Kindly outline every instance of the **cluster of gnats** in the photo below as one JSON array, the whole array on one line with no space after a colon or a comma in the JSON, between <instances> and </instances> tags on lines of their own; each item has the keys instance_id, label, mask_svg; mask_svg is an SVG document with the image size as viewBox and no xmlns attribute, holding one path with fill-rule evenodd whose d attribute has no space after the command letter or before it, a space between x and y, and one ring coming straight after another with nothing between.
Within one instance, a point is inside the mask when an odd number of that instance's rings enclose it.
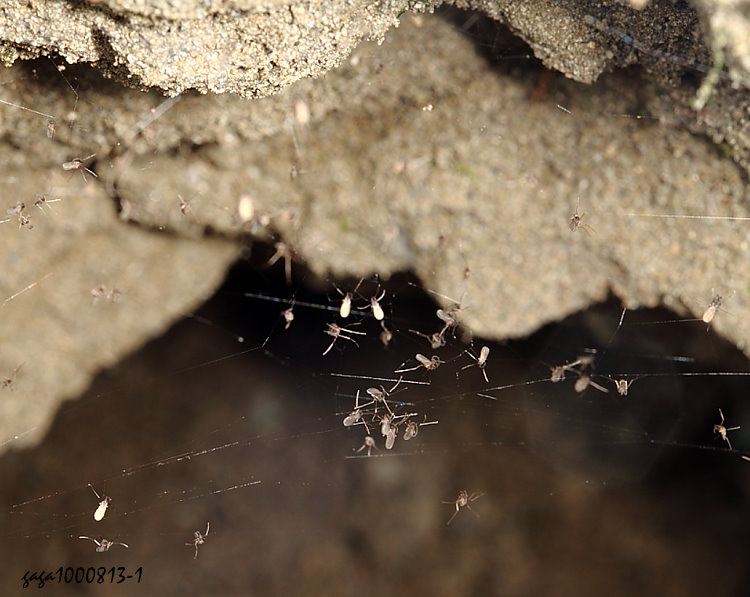
<instances>
[{"instance_id":1,"label":"cluster of gnats","mask_svg":"<svg viewBox=\"0 0 750 597\"><path fill-rule=\"evenodd\" d=\"M371 400L363 404L359 403L360 391L357 391L354 409L344 417L343 422L344 427L364 426L366 433L364 442L360 448L354 451L358 453L366 449L369 457L373 449L377 449L376 442L372 435L371 428L375 429L379 428L384 440L385 450L391 450L394 446L400 429L403 425L403 440L407 441L416 437L421 426L438 424L438 421L427 421L427 415L423 414L423 420L419 422L413 419L420 416L418 412L398 412L406 405L389 399L403 379L399 379L388 391L384 386L376 387L371 387L366 390Z\"/></svg>"},{"instance_id":2,"label":"cluster of gnats","mask_svg":"<svg viewBox=\"0 0 750 597\"><path fill-rule=\"evenodd\" d=\"M91 290L92 302L93 304L97 304L101 300L112 303L118 303L121 297L121 293L117 288L100 285Z\"/></svg>"},{"instance_id":3,"label":"cluster of gnats","mask_svg":"<svg viewBox=\"0 0 750 597\"><path fill-rule=\"evenodd\" d=\"M608 389L594 381L592 378L595 361L595 353L593 350L592 353L580 356L574 361L549 368L551 372L549 380L553 383L559 383L565 380L565 376L566 372L574 373L577 377L574 387L576 392L581 393L590 386L604 393L609 393ZM616 380L606 377L614 382L616 387L621 395L627 395L627 389L629 386L628 380ZM622 381L625 385L619 385ZM620 391L621 387L625 390Z\"/></svg>"},{"instance_id":4,"label":"cluster of gnats","mask_svg":"<svg viewBox=\"0 0 750 597\"><path fill-rule=\"evenodd\" d=\"M8 222L15 216L19 225L19 229L24 228L31 231L35 226L31 223L31 216L28 212L26 203L19 201L6 209L6 218L0 220L0 224ZM79 170L87 183L84 171L98 178L95 172L85 166L85 162L93 158L97 154L92 154L84 158L74 158L70 161L62 163L62 168L67 171L74 170ZM50 199L41 194L37 194L34 204L42 213L46 213L45 209L52 203L61 201L61 198Z\"/></svg>"},{"instance_id":5,"label":"cluster of gnats","mask_svg":"<svg viewBox=\"0 0 750 597\"><path fill-rule=\"evenodd\" d=\"M393 449L399 436L406 442L417 437L421 427L439 424L438 420L430 420L428 414L418 411L412 403L400 401L394 398L402 384L429 383L407 380L402 375L396 379L378 378L391 384L368 387L355 392L353 409L345 414L341 423L347 429L361 427L365 434L361 445L351 449L355 454L369 457L378 449L377 433L383 438L383 448L388 451ZM393 333L386 323L386 313L381 302L386 298L387 292L376 279L374 292L368 294L361 291L365 281L362 277L352 290L345 290L333 285L339 297L335 306L318 305L297 301L293 298L288 301L289 306L281 312L285 329L289 328L294 320L294 307L300 305L336 312L339 320L326 323L322 333L332 338L322 352L323 357L331 352L340 340L358 347L360 341L368 332L356 328L368 317L378 322L381 330L379 337L384 347L388 347L393 338ZM430 335L416 330L409 331L428 340L433 351L446 346L448 338L453 335L459 324L457 317L462 308L461 302L452 301L448 307L435 310L441 328ZM404 373L422 368L426 371L433 371L446 361L435 355L429 357L417 352L414 359L417 364L413 367L404 362L393 372ZM477 355L470 349L463 351L472 361L460 368L478 367L488 383L486 368L490 350L488 346L483 346ZM456 510L449 523L458 511L483 495L462 490L457 499L446 503L454 504ZM267 265L271 265L283 258L285 262L285 273L290 272L287 264L291 259L291 254L276 243L276 251ZM346 325L342 321L358 315L359 320Z\"/></svg>"},{"instance_id":6,"label":"cluster of gnats","mask_svg":"<svg viewBox=\"0 0 750 597\"><path fill-rule=\"evenodd\" d=\"M549 381L553 383L559 383L565 380L566 371L576 375L574 386L576 393L582 393L590 386L603 393L609 393L609 389L598 383L594 379L595 377L612 382L617 393L623 397L627 397L632 384L640 377L646 377L647 375L616 379L608 375L599 375L594 373L597 351L592 349L588 354L578 356L574 361L554 366L548 366L550 373ZM732 445L727 435L728 431L740 430L741 426L728 427L724 425L725 419L722 411L719 407L720 422L712 426L716 438L725 441L730 451L734 451ZM713 320L722 304L722 297L716 293L705 310L700 320L709 326ZM623 311L618 328L622 325L626 310ZM742 459L750 461L750 457L741 454ZM489 398L494 397L484 394L479 395ZM576 229L571 225L572 230Z\"/></svg>"},{"instance_id":7,"label":"cluster of gnats","mask_svg":"<svg viewBox=\"0 0 750 597\"><path fill-rule=\"evenodd\" d=\"M19 229L23 228L30 230L35 227L31 222L31 218L24 202L17 202L16 204L6 209L7 218L0 220L0 223L5 223L9 221L15 216L18 219ZM50 204L61 201L61 198L51 199L41 194L37 194L34 204L42 213L46 214L45 208L49 208Z\"/></svg>"},{"instance_id":8,"label":"cluster of gnats","mask_svg":"<svg viewBox=\"0 0 750 597\"><path fill-rule=\"evenodd\" d=\"M390 399L403 380L402 376L388 389L383 386L366 388L366 393L369 397L369 401L360 404L360 389L356 392L354 409L343 418L344 427L363 426L366 432L363 444L355 452L367 451L369 457L377 448L371 429L379 428L384 441L385 450L392 450L399 432L403 428L402 438L407 441L416 437L421 426L437 424L439 421L428 421L425 413L421 422L413 420L421 415L416 412L400 412L407 404ZM392 339L392 333L385 324L385 312L380 302L386 297L386 291L378 285L377 290L367 298L358 292L364 279L360 279L352 291L343 291L335 286L336 291L342 298L337 312L341 319L348 319L352 313L352 306L358 313L371 315L379 323L382 330L380 338L386 348ZM347 328L332 322L326 324L325 333L333 338L323 353L324 357L330 352L339 338L359 346L353 335L364 336L366 332L352 329L358 322ZM363 301L359 307L354 301Z\"/></svg>"},{"instance_id":9,"label":"cluster of gnats","mask_svg":"<svg viewBox=\"0 0 750 597\"><path fill-rule=\"evenodd\" d=\"M6 211L7 218L3 219L0 223L5 223L11 220L13 216L17 217L19 225L19 229L24 228L30 231L34 227L31 222L31 218L28 214L25 203L21 202L17 202L14 206L10 207Z\"/></svg>"},{"instance_id":10,"label":"cluster of gnats","mask_svg":"<svg viewBox=\"0 0 750 597\"><path fill-rule=\"evenodd\" d=\"M85 535L79 535L78 539L91 541L96 544L95 552L108 552L114 546L121 546L125 548L130 547L126 543L101 537L97 539L93 537ZM99 522L104 519L111 500L110 496L100 495L90 483L89 486L96 497L100 501L93 515L94 521ZM210 521L207 525L205 533L195 530L192 542L185 543L185 545L194 547L194 559L197 559L199 545L204 545L210 529Z\"/></svg>"},{"instance_id":11,"label":"cluster of gnats","mask_svg":"<svg viewBox=\"0 0 750 597\"><path fill-rule=\"evenodd\" d=\"M356 452L367 450L368 457L377 446L369 427L380 428L381 435L385 438L385 450L391 450L402 426L404 441L416 437L421 426L435 424L439 421L427 421L428 415L412 412L399 412L406 405L389 399L403 381L403 377L399 377L391 388L386 390L384 386L366 388L370 401L360 404L360 389L356 393L354 409L343 419L344 427L363 425L367 433L363 444ZM385 323L385 313L380 302L386 297L386 291L378 285L377 291L367 298L358 292L364 279L360 280L351 292L334 287L341 298L338 314L341 319L347 319L352 312L353 305L358 313L372 316L382 327L380 338L386 348L393 335ZM449 331L454 332L458 324L457 316L461 309L461 302L453 302L446 308L437 308L436 315L443 327L431 335L415 330L409 330L427 339L434 350L446 346L446 337ZM359 346L354 336L365 336L366 332L352 329L358 322L346 327L330 321L323 332L333 338L322 354L327 356L339 338ZM422 368L428 371L433 371L446 362L437 355L429 357L417 352L414 358L417 364L410 367L404 362L393 373L406 373ZM478 356L468 349L465 353L474 360L463 368L478 366L488 382L485 368L489 355L489 347L483 345ZM363 302L361 308L353 303L358 300ZM421 416L423 420L418 423L415 419ZM283 315L289 323L286 310Z\"/></svg>"}]
</instances>

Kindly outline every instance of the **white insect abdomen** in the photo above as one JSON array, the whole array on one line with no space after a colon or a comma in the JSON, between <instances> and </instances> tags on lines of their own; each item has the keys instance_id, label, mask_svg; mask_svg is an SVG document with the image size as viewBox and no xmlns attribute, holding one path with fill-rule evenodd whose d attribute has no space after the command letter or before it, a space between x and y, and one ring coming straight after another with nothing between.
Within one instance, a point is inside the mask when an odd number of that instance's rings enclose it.
<instances>
[{"instance_id":1,"label":"white insect abdomen","mask_svg":"<svg viewBox=\"0 0 750 597\"><path fill-rule=\"evenodd\" d=\"M99 504L99 505L95 511L93 516L95 521L100 521L104 518L106 511L108 507L108 499L103 499Z\"/></svg>"}]
</instances>

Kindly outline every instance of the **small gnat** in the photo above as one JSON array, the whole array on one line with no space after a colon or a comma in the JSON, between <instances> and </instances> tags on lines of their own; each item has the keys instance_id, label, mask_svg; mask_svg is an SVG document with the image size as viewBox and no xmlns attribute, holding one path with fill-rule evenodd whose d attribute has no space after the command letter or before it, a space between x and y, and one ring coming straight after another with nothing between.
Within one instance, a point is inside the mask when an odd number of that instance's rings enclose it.
<instances>
[{"instance_id":1,"label":"small gnat","mask_svg":"<svg viewBox=\"0 0 750 597\"><path fill-rule=\"evenodd\" d=\"M199 545L203 545L206 539L209 534L210 528L210 523L208 521L205 534L198 531L194 531L194 540L184 545L190 546L194 546L195 550L194 556L194 560L197 559Z\"/></svg>"},{"instance_id":2,"label":"small gnat","mask_svg":"<svg viewBox=\"0 0 750 597\"><path fill-rule=\"evenodd\" d=\"M111 303L118 303L122 294L116 287L109 288L103 285L101 285L94 288L90 291L92 298L92 303L97 304L101 299Z\"/></svg>"},{"instance_id":3,"label":"small gnat","mask_svg":"<svg viewBox=\"0 0 750 597\"><path fill-rule=\"evenodd\" d=\"M449 526L462 507L471 510L470 503L475 501L486 494L483 492L474 492L470 494L467 490L461 490L458 495L457 499L453 501L443 501L444 504L451 504L455 506L455 510L449 519L446 524Z\"/></svg>"},{"instance_id":4,"label":"small gnat","mask_svg":"<svg viewBox=\"0 0 750 597\"><path fill-rule=\"evenodd\" d=\"M372 313L375 319L379 321L383 320L385 315L383 310L379 303L385 296L386 293L384 289L379 296L375 296L371 297L371 307Z\"/></svg>"},{"instance_id":5,"label":"small gnat","mask_svg":"<svg viewBox=\"0 0 750 597\"><path fill-rule=\"evenodd\" d=\"M590 234L593 230L593 228L587 224L582 223L583 218L585 215L585 213L579 213L580 201L580 197L577 202L576 208L574 214L570 217L569 222L569 226L570 230L574 232L579 228Z\"/></svg>"},{"instance_id":6,"label":"small gnat","mask_svg":"<svg viewBox=\"0 0 750 597\"><path fill-rule=\"evenodd\" d=\"M373 404L374 401L371 401L365 404L360 405L359 400L360 394L359 389L356 394L355 401L355 406L354 410L345 417L342 424L346 427L350 427L354 425L359 422L362 418L363 414L362 409Z\"/></svg>"},{"instance_id":7,"label":"small gnat","mask_svg":"<svg viewBox=\"0 0 750 597\"><path fill-rule=\"evenodd\" d=\"M128 548L127 544L117 541L111 541L102 537L98 540L88 536L79 536L78 539L90 540L96 544L96 552L104 552L108 551L112 546L117 545Z\"/></svg>"},{"instance_id":8,"label":"small gnat","mask_svg":"<svg viewBox=\"0 0 750 597\"><path fill-rule=\"evenodd\" d=\"M252 198L248 195L241 195L238 206L238 216L241 223L244 224L250 222L253 218L255 214L254 204Z\"/></svg>"},{"instance_id":9,"label":"small gnat","mask_svg":"<svg viewBox=\"0 0 750 597\"><path fill-rule=\"evenodd\" d=\"M301 99L297 99L294 105L295 120L296 120L298 124L303 126L309 124L311 119L311 114L310 109L308 105L305 101Z\"/></svg>"},{"instance_id":10,"label":"small gnat","mask_svg":"<svg viewBox=\"0 0 750 597\"><path fill-rule=\"evenodd\" d=\"M440 364L445 362L436 355L434 355L429 359L423 355L418 353L415 357L422 367L428 370L433 370L437 369Z\"/></svg>"},{"instance_id":11,"label":"small gnat","mask_svg":"<svg viewBox=\"0 0 750 597\"><path fill-rule=\"evenodd\" d=\"M353 343L355 346L359 347L359 345L354 338L350 336L351 334L362 335L366 335L366 333L341 327L334 323L326 323L327 329L323 331L334 339L323 353L324 357L333 347L337 339L341 338Z\"/></svg>"},{"instance_id":12,"label":"small gnat","mask_svg":"<svg viewBox=\"0 0 750 597\"><path fill-rule=\"evenodd\" d=\"M730 427L725 427L725 419L722 410L718 408L721 420L719 424L714 424L713 429L714 433L721 439L726 442L730 450L733 450L730 440L727 436L727 432L737 430L741 428L740 426Z\"/></svg>"},{"instance_id":13,"label":"small gnat","mask_svg":"<svg viewBox=\"0 0 750 597\"><path fill-rule=\"evenodd\" d=\"M615 387L619 395L623 396L627 396L629 391L630 387L637 378L629 379L616 379L609 377L607 378L615 384Z\"/></svg>"},{"instance_id":14,"label":"small gnat","mask_svg":"<svg viewBox=\"0 0 750 597\"><path fill-rule=\"evenodd\" d=\"M426 334L417 330L409 329L408 331L415 334L420 336L428 340L432 349L437 349L445 345L446 341L444 337L440 332L436 332L432 334Z\"/></svg>"},{"instance_id":15,"label":"small gnat","mask_svg":"<svg viewBox=\"0 0 750 597\"><path fill-rule=\"evenodd\" d=\"M380 339L384 347L387 349L393 337L392 332L386 327L383 321L380 322L382 330L380 335Z\"/></svg>"},{"instance_id":16,"label":"small gnat","mask_svg":"<svg viewBox=\"0 0 750 597\"><path fill-rule=\"evenodd\" d=\"M17 374L20 369L22 365L17 365L13 371L10 375L6 375L0 376L0 389L4 390L7 389L12 390L14 385Z\"/></svg>"},{"instance_id":17,"label":"small gnat","mask_svg":"<svg viewBox=\"0 0 750 597\"><path fill-rule=\"evenodd\" d=\"M292 263L292 250L290 246L283 242L277 242L274 244L275 252L267 262L266 265L268 267L272 266L282 258L284 262L284 268L286 281L289 286L292 281L291 275L292 275L291 269Z\"/></svg>"},{"instance_id":18,"label":"small gnat","mask_svg":"<svg viewBox=\"0 0 750 597\"><path fill-rule=\"evenodd\" d=\"M603 393L607 393L610 391L608 389L595 382L588 374L582 373L576 381L574 385L574 388L577 393L581 393L585 390L590 386L591 386Z\"/></svg>"},{"instance_id":19,"label":"small gnat","mask_svg":"<svg viewBox=\"0 0 750 597\"><path fill-rule=\"evenodd\" d=\"M96 491L91 484L87 485L90 487L92 491L100 501L98 506L94 512L93 517L96 522L101 521L104 517L108 508L110 500L109 496L100 496Z\"/></svg>"},{"instance_id":20,"label":"small gnat","mask_svg":"<svg viewBox=\"0 0 750 597\"><path fill-rule=\"evenodd\" d=\"M87 167L86 168L85 162L95 157L97 153L93 153L83 158L76 157L69 161L62 164L62 168L67 171L74 170L79 170L82 174L86 181L83 171L85 171L98 179L98 175Z\"/></svg>"},{"instance_id":21,"label":"small gnat","mask_svg":"<svg viewBox=\"0 0 750 597\"><path fill-rule=\"evenodd\" d=\"M386 390L384 386L380 386L379 388L371 387L366 390L367 394L376 402L382 402L391 415L393 415L387 400L398 387L401 383L403 379L401 376L390 389Z\"/></svg>"},{"instance_id":22,"label":"small gnat","mask_svg":"<svg viewBox=\"0 0 750 597\"><path fill-rule=\"evenodd\" d=\"M407 419L403 436L403 440L407 441L414 438L418 435L419 429L421 426L438 424L440 421L427 421L426 414L423 422L419 423Z\"/></svg>"},{"instance_id":23,"label":"small gnat","mask_svg":"<svg viewBox=\"0 0 750 597\"><path fill-rule=\"evenodd\" d=\"M446 362L442 360L436 355L433 355L430 359L420 353L416 353L415 358L419 364L413 367L399 369L394 372L401 373L413 371L423 367L428 371L432 371L438 368L440 364Z\"/></svg>"},{"instance_id":24,"label":"small gnat","mask_svg":"<svg viewBox=\"0 0 750 597\"><path fill-rule=\"evenodd\" d=\"M189 203L180 195L178 194L179 207L182 214L185 215L191 211L191 207Z\"/></svg>"},{"instance_id":25,"label":"small gnat","mask_svg":"<svg viewBox=\"0 0 750 597\"><path fill-rule=\"evenodd\" d=\"M284 330L288 330L294 320L293 305L288 308L282 312L283 317L285 321Z\"/></svg>"},{"instance_id":26,"label":"small gnat","mask_svg":"<svg viewBox=\"0 0 750 597\"><path fill-rule=\"evenodd\" d=\"M394 447L397 434L397 428L398 427L394 426L389 429L387 434L385 436L385 446L386 450L390 450Z\"/></svg>"},{"instance_id":27,"label":"small gnat","mask_svg":"<svg viewBox=\"0 0 750 597\"><path fill-rule=\"evenodd\" d=\"M480 351L479 356L474 355L471 351L465 351L466 354L474 360L474 362L462 367L462 370L474 366L478 366L482 373L486 382L489 383L488 377L485 369L489 355L490 350L488 346L483 346Z\"/></svg>"},{"instance_id":28,"label":"small gnat","mask_svg":"<svg viewBox=\"0 0 750 597\"><path fill-rule=\"evenodd\" d=\"M345 292L341 290L341 289L334 285L334 287L339 294L343 297L339 310L339 314L341 318L347 318L351 312L352 302L354 295L357 291L362 283L363 279L362 277L355 287L353 291L349 291Z\"/></svg>"},{"instance_id":29,"label":"small gnat","mask_svg":"<svg viewBox=\"0 0 750 597\"><path fill-rule=\"evenodd\" d=\"M702 321L707 324L711 323L722 304L723 300L722 296L718 295L714 296L709 305L702 315Z\"/></svg>"},{"instance_id":30,"label":"small gnat","mask_svg":"<svg viewBox=\"0 0 750 597\"><path fill-rule=\"evenodd\" d=\"M356 454L366 449L367 451L367 457L371 456L372 449L377 449L374 438L368 434L364 440L363 444L360 448L356 450Z\"/></svg>"}]
</instances>

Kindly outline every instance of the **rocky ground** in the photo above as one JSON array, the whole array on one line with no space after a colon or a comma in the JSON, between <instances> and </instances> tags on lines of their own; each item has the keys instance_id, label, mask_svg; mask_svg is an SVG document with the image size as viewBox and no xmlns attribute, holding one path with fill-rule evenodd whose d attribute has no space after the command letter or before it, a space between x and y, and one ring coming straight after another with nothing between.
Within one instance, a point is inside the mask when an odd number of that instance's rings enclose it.
<instances>
[{"instance_id":1,"label":"rocky ground","mask_svg":"<svg viewBox=\"0 0 750 597\"><path fill-rule=\"evenodd\" d=\"M400 14L391 4L376 5L382 18L367 21L350 40L376 36L378 43L332 44L336 51L306 75L320 74L326 65L342 64L317 80L287 73L271 85L276 91L291 79L301 79L266 99L250 102L236 95L199 95L219 88L149 78L116 52L115 33L86 50L61 41L67 35L83 45L89 37L66 34L65 4L47 3L45 10L56 10L53 40L31 27L50 29L50 16L10 18L12 5L5 8L1 31L20 55L57 52L29 63L19 59L3 73L3 101L2 115L4 177L2 194L8 213L2 237L4 265L5 326L0 357L7 378L17 369L17 395L3 408L4 438L32 428L23 441L37 439L59 400L80 393L97 369L110 364L204 300L252 238L281 243L321 278L413 271L430 288L470 304L461 318L477 335L495 338L520 336L614 293L628 306L664 304L700 316L715 292L728 298L733 317L717 318L714 327L745 350L749 345L746 272L748 229L741 221L645 218L633 213L745 217L745 134L742 62L726 50L727 65L702 111L692 109L704 74L694 65L711 63L709 31L719 17L705 6L696 12L684 5L656 4L639 11L617 3L608 7L560 4L551 12L534 3L488 11L526 39L545 65L563 70L565 76L541 67L516 37L480 13L402 14L399 28L386 29ZM96 4L75 14L75 23L99 32L123 10L137 24L186 28L239 12L264 23L250 6L196 4L195 14L172 14L172 4L153 4L148 19L136 4ZM93 306L91 292L101 287L122 297L115 308L104 299ZM249 78L239 87L220 87L249 97L268 95L271 91L248 87ZM122 88L123 79L170 93L185 92L169 99L159 92ZM155 48L131 33L127 47L135 54ZM304 9L279 6L261 11L267 20L282 11L300 16ZM572 233L567 225L577 208L585 225ZM602 74L613 67L637 63L643 67ZM622 43L624 29L637 41ZM718 148L706 136L723 141Z\"/></svg>"}]
</instances>

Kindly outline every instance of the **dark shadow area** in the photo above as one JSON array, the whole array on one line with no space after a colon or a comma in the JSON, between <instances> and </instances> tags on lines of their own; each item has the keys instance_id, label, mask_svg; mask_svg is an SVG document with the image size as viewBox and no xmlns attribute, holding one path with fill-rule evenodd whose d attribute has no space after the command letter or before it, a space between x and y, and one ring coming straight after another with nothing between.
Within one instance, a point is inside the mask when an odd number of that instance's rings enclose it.
<instances>
[{"instance_id":1,"label":"dark shadow area","mask_svg":"<svg viewBox=\"0 0 750 597\"><path fill-rule=\"evenodd\" d=\"M342 298L331 283L321 292L298 283L311 276L294 263L294 285L286 286L283 263L262 270L242 262L233 269L224 285L200 311L96 379L88 393L62 407L42 446L0 457L3 492L3 594L17 592L24 572L68 566L142 567L141 586L126 580L127 593L164 592L185 595L263 594L380 595L692 595L707 592L738 596L747 583L750 465L711 436L719 406L735 425L748 419L745 378L682 376L686 372L749 371L745 358L700 322L658 323L679 318L661 309L628 312L618 330L622 310L616 299L548 326L526 339L499 344L473 339L473 351L489 346L488 383L464 351L471 347L448 330L444 347L434 350L422 335L441 330L434 303L409 275L361 282L346 322L337 314ZM440 421L406 442L400 429L393 450L385 450L377 416L366 414L376 446L369 458L357 451L367 434L363 426L343 427L342 420L371 386L389 389L402 374L405 379L391 396L389 408L416 421ZM571 368L559 383L550 382L550 368L576 360L581 354L593 354L592 378L609 392L573 389L579 375ZM331 322L365 333L353 342L339 339L327 355L321 355L332 340L324 331ZM381 303L392 339L386 349L368 300L386 290ZM110 594L110 583L57 586L56 593ZM447 525L459 490L484 493ZM444 360L434 372L421 367L399 374L393 370L417 366L416 352ZM98 501L87 484L112 499L103 522L92 520ZM125 542L102 554L83 535ZM618 395L609 377L634 379L626 396ZM211 531L194 560L194 531L204 532L209 521ZM729 435L738 449L748 450L744 428ZM262 265L273 250L258 247L252 261ZM336 282L343 293L355 289L359 280ZM283 311L292 305L295 316L287 330Z\"/></svg>"}]
</instances>

